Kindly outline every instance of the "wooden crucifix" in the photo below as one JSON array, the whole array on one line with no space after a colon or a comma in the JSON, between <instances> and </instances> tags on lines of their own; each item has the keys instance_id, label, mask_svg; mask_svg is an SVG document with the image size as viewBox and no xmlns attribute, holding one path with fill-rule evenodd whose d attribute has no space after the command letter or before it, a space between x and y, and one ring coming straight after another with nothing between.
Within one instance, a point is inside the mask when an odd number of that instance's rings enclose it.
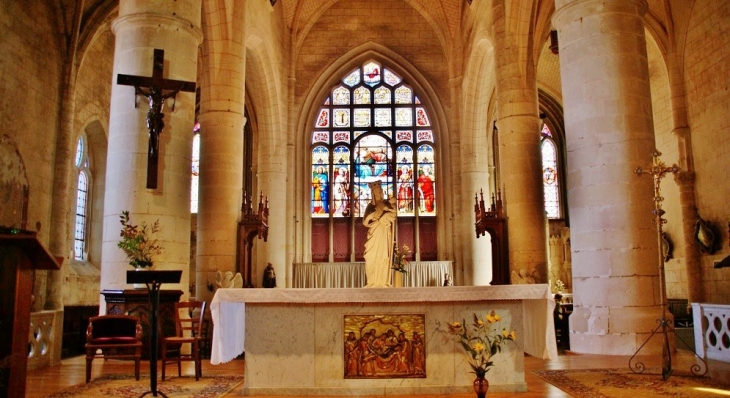
<instances>
[{"instance_id":1,"label":"wooden crucifix","mask_svg":"<svg viewBox=\"0 0 730 398\"><path fill-rule=\"evenodd\" d=\"M147 115L147 126L149 135L147 177L146 188L151 189L157 189L159 145L159 138L164 127L163 112L164 103L167 98L175 97L178 92L194 92L197 83L163 78L164 60L164 50L155 48L153 58L153 68L152 77L118 74L117 84L135 86L135 95L142 95L148 98L149 108Z\"/></svg>"}]
</instances>

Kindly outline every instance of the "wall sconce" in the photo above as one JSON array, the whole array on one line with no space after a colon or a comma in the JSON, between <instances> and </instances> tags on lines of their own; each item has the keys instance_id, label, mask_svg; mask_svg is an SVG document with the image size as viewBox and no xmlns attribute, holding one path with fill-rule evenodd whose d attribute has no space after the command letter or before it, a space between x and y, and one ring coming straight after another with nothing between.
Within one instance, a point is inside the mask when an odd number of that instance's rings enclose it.
<instances>
[{"instance_id":1,"label":"wall sconce","mask_svg":"<svg viewBox=\"0 0 730 398\"><path fill-rule=\"evenodd\" d=\"M558 34L557 30L551 30L550 33L550 45L549 47L552 53L557 55L559 53Z\"/></svg>"}]
</instances>

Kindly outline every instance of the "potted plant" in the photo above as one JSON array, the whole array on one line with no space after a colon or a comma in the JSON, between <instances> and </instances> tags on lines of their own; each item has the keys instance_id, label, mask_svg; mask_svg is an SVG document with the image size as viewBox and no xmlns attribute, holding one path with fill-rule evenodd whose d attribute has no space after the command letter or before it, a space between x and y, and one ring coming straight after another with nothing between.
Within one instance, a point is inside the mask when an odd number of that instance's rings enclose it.
<instances>
[{"instance_id":1,"label":"potted plant","mask_svg":"<svg viewBox=\"0 0 730 398\"><path fill-rule=\"evenodd\" d=\"M477 377L474 382L474 389L479 398L485 397L489 384L485 376L493 364L492 357L501 351L502 347L505 343L516 339L515 331L508 331L504 328L499 332L496 324L500 322L502 318L494 311L492 311L482 319L473 313L473 323L467 326L465 321L448 323L449 333L455 337L465 352L470 366Z\"/></svg>"},{"instance_id":2,"label":"potted plant","mask_svg":"<svg viewBox=\"0 0 730 398\"><path fill-rule=\"evenodd\" d=\"M154 236L160 229L158 219L150 226L143 221L139 226L135 225L130 222L129 211L123 211L120 217L120 222L122 226L120 233L121 238L117 246L124 251L129 261L129 264L136 269L148 268L153 266L154 256L161 254L162 248Z\"/></svg>"}]
</instances>

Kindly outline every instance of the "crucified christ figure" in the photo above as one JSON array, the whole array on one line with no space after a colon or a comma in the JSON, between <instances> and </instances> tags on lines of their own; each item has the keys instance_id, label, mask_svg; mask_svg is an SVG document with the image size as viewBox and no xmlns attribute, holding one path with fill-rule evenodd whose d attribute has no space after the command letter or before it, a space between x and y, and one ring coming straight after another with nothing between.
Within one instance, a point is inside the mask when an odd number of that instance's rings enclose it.
<instances>
[{"instance_id":1,"label":"crucified christ figure","mask_svg":"<svg viewBox=\"0 0 730 398\"><path fill-rule=\"evenodd\" d=\"M180 90L174 90L166 94L162 94L162 90L157 87L151 87L148 92L135 85L135 94L143 95L147 97L149 104L149 109L147 113L146 121L149 132L149 143L148 154L150 159L157 159L159 151L159 137L164 128L163 113L164 104L166 99L175 96Z\"/></svg>"}]
</instances>

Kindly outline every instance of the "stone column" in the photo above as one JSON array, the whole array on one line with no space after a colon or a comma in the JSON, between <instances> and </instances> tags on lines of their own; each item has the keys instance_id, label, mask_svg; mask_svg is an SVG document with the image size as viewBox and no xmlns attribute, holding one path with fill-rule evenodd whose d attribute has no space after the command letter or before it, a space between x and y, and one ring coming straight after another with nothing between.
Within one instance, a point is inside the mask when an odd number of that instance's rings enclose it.
<instances>
[{"instance_id":1,"label":"stone column","mask_svg":"<svg viewBox=\"0 0 730 398\"><path fill-rule=\"evenodd\" d=\"M215 8L213 2L204 3L205 21L226 21L228 29L223 29L219 24L211 23L204 27L206 39L203 49L203 69L201 85L201 108L198 120L201 125L199 202L197 222L197 259L196 298L211 301L213 293L205 287L210 283L214 283L217 271L238 272L236 260L237 240L237 224L240 219L243 177L243 131L246 121L244 115L244 92L245 56L243 7L235 7L231 10ZM230 19L226 16L226 12L233 13Z\"/></svg>"},{"instance_id":2,"label":"stone column","mask_svg":"<svg viewBox=\"0 0 730 398\"><path fill-rule=\"evenodd\" d=\"M493 7L496 72L497 120L501 184L505 215L508 219L509 260L510 271L519 273L523 270L540 284L547 281L547 252L546 221L542 180L542 164L540 146L540 126L536 79L532 57L533 50L515 26L525 22L514 23L514 19L519 17L517 10L512 10L513 15L506 16L503 1L494 1Z\"/></svg>"},{"instance_id":3,"label":"stone column","mask_svg":"<svg viewBox=\"0 0 730 398\"><path fill-rule=\"evenodd\" d=\"M195 107L195 93L178 93L175 99L167 99L163 110L165 127L160 136L158 188L153 190L146 188L148 129L146 125L147 99L136 95L134 87L115 84L118 74L151 76L153 68L153 49L164 49L164 69L163 78L196 82L197 72L198 46L203 38L200 28L201 0L180 0L173 2L161 0L141 1L121 0L119 6L119 15L111 27L116 36L111 99L103 233L101 290L131 288L126 282L126 271L131 269L124 254L117 246L121 226L118 219L122 211L129 210L132 223L139 224L143 221L150 225L159 219L161 230L157 235L164 252L155 259L155 270L184 270L180 284L164 284L162 289L181 290L188 295L190 239L190 186L192 135ZM104 308L103 297L100 304Z\"/></svg>"},{"instance_id":4,"label":"stone column","mask_svg":"<svg viewBox=\"0 0 730 398\"><path fill-rule=\"evenodd\" d=\"M592 0L557 0L553 26L559 31L560 59L566 130L568 199L571 222L574 310L570 318L571 350L581 353L631 355L645 342L660 316L658 285L657 233L653 222L653 179L648 176L636 176L634 169L651 165L654 140L648 68L643 19L647 6L645 0L627 0L619 2ZM660 353L662 338L654 338L643 349L642 354Z\"/></svg>"},{"instance_id":5,"label":"stone column","mask_svg":"<svg viewBox=\"0 0 730 398\"><path fill-rule=\"evenodd\" d=\"M83 10L83 0L75 10L71 34L66 55L64 58L61 100L61 107L59 113L59 132L57 136L53 185L53 194L51 222L49 251L55 255L63 257L64 261L60 270L56 271L48 271L47 297L42 309L49 310L63 310L63 281L70 265L70 260L74 258L72 242L74 221L72 221L76 190L73 161L76 147L74 124L76 76L78 38ZM45 271L35 271L38 279ZM60 362L60 356L56 362Z\"/></svg>"},{"instance_id":6,"label":"stone column","mask_svg":"<svg viewBox=\"0 0 730 398\"><path fill-rule=\"evenodd\" d=\"M671 94L670 98L672 108L673 126L673 133L677 139L679 158L679 166L682 171L675 176L679 189L679 200L681 209L682 231L681 240L684 244L685 258L685 269L687 280L688 302L702 302L704 298L701 275L701 255L698 244L694 236L694 221L697 215L695 189L694 159L687 110L684 71L684 59L677 48L677 41L683 39L685 35L680 33L680 37L674 39L667 58Z\"/></svg>"},{"instance_id":7,"label":"stone column","mask_svg":"<svg viewBox=\"0 0 730 398\"><path fill-rule=\"evenodd\" d=\"M269 218L269 230L267 243L257 239L253 249L257 251L258 259L257 263L264 267L269 263L273 265L277 280L277 288L291 287L292 275L289 274L291 269L287 264L286 247L287 205L287 188L285 169L286 161L281 156L277 159L272 159L274 153L287 153L285 143L279 143L280 151L273 148L262 148L262 152L268 154L261 157L268 157L273 161L260 164L257 175L260 190L269 200L270 213ZM263 268L254 274L259 276L263 274ZM254 201L258 205L258 198Z\"/></svg>"}]
</instances>

